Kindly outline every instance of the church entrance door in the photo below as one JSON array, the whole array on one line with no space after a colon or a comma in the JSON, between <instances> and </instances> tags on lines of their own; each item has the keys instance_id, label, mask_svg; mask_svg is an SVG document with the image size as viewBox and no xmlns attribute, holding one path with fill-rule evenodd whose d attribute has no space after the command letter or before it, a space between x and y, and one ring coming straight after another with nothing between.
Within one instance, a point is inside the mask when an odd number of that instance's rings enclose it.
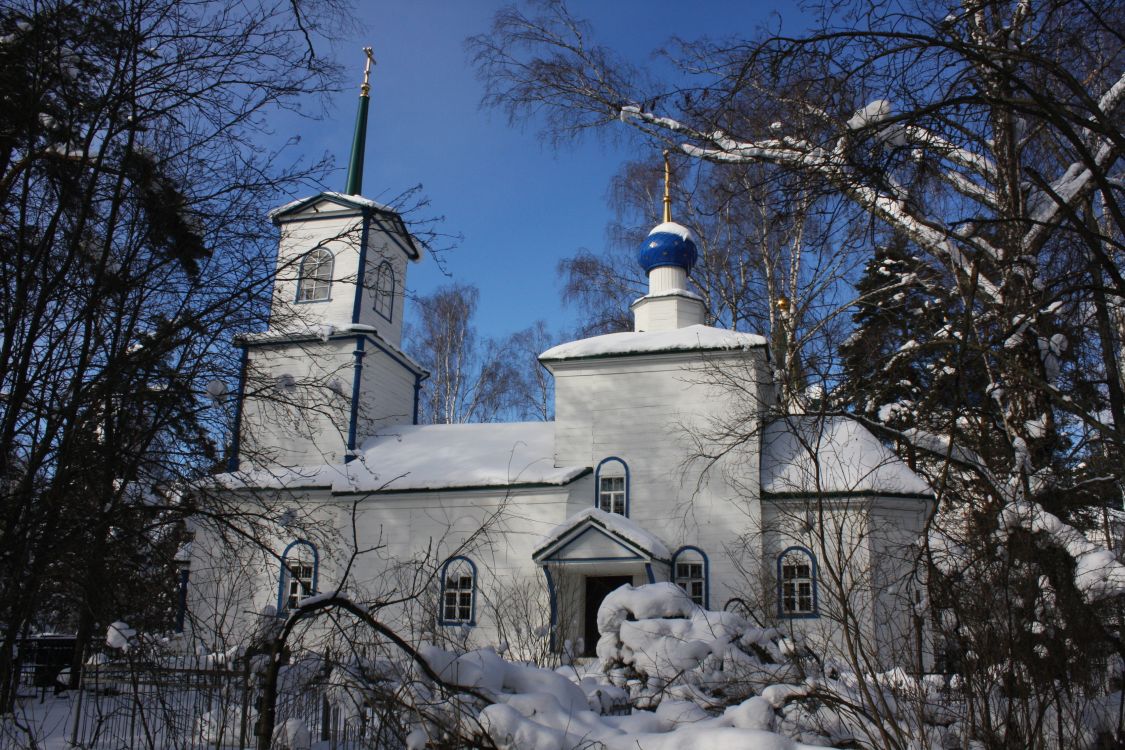
<instances>
[{"instance_id":1,"label":"church entrance door","mask_svg":"<svg viewBox=\"0 0 1125 750\"><path fill-rule=\"evenodd\" d=\"M600 636L597 626L597 612L605 597L614 590L625 584L632 584L633 576L587 576L585 580L585 606L584 651L583 656L591 657L596 655L596 645Z\"/></svg>"}]
</instances>

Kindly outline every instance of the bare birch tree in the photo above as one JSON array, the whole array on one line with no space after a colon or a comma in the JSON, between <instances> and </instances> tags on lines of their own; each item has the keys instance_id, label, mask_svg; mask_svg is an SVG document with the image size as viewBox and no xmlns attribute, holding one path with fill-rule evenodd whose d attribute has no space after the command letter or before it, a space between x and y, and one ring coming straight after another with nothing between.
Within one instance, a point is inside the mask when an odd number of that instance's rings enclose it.
<instances>
[{"instance_id":1,"label":"bare birch tree","mask_svg":"<svg viewBox=\"0 0 1125 750\"><path fill-rule=\"evenodd\" d=\"M1087 656L1065 645L1097 641L1101 650L1122 648L1112 604L1125 590L1125 568L1094 532L1090 506L1121 503L1125 415L1121 374L1125 214L1121 209L1125 51L1121 5L1109 2L985 2L890 6L859 1L821 4L818 24L803 36L671 43L683 77L672 83L652 83L594 42L592 32L560 2L541 3L534 13L511 8L497 14L492 32L471 42L490 102L517 120L534 118L559 139L623 123L645 138L705 162L776 169L866 225L870 247L898 248L896 276L857 300L908 316L900 332L864 370L871 388L910 362L910 388L886 389L868 412L866 401L838 403L868 413L867 423L897 447L936 487L941 514L930 534L931 594L960 621L945 630L960 654L973 653L978 736L995 745L1022 746L1034 736L1042 701L997 717L988 715L995 669L1009 670L1003 691L1047 695L1037 645L1072 667ZM1070 634L1054 646L1027 634L1033 612L1040 627ZM1005 603L997 612L975 595L980 584ZM781 215L787 206L771 200L768 210ZM989 643L987 660L972 644ZM1095 636L1080 627L1096 621ZM904 395L922 387L923 399Z\"/></svg>"}]
</instances>

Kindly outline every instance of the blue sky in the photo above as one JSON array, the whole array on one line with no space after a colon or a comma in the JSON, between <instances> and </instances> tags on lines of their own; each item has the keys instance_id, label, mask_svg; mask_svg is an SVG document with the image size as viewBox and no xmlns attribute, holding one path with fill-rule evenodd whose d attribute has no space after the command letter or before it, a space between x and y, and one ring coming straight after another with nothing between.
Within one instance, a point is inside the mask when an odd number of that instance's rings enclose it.
<instances>
[{"instance_id":1,"label":"blue sky","mask_svg":"<svg viewBox=\"0 0 1125 750\"><path fill-rule=\"evenodd\" d=\"M539 141L536 123L513 129L501 113L480 108L481 91L463 44L468 36L486 31L500 2L480 0L358 0L353 32L322 50L347 68L346 88L332 98L324 121L295 120L305 154L333 153L340 168L325 187L342 191L363 62L362 46L372 45L378 65L374 70L363 193L370 198L388 200L420 182L434 215L444 215L443 231L465 236L459 247L445 258L449 279L428 258L410 268L407 288L422 295L449 281L475 284L481 292L476 324L483 335L504 336L542 317L555 330L573 325L576 312L561 305L555 265L582 247L597 251L604 247L606 225L612 217L606 198L608 182L621 163L637 155L628 139L591 139L556 151ZM770 5L729 0L708 0L691 5L665 0L572 0L571 13L592 22L596 39L643 66L673 34L687 39L734 34L748 36L776 10L789 28L799 15L789 3Z\"/></svg>"}]
</instances>

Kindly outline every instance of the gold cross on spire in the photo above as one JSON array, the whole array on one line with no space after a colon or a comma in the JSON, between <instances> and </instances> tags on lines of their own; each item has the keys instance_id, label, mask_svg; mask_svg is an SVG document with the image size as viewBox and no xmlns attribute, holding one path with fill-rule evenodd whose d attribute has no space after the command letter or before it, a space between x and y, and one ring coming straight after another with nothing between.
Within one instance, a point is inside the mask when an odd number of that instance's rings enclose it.
<instances>
[{"instance_id":1,"label":"gold cross on spire","mask_svg":"<svg viewBox=\"0 0 1125 750\"><path fill-rule=\"evenodd\" d=\"M364 47L363 50L365 54L366 58L363 81L361 85L361 96L368 97L370 90L370 84L369 82L371 69L376 62L373 56L373 51L372 47Z\"/></svg>"}]
</instances>

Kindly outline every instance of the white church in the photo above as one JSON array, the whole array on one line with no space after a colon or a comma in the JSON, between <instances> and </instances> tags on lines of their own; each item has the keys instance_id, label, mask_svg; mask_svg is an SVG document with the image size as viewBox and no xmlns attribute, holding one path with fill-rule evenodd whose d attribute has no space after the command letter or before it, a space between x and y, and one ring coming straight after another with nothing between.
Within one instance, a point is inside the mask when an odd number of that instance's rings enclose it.
<instances>
[{"instance_id":1,"label":"white church","mask_svg":"<svg viewBox=\"0 0 1125 750\"><path fill-rule=\"evenodd\" d=\"M933 505L932 489L862 426L845 416L786 415L779 412L765 337L707 326L705 304L689 287L697 251L690 231L669 219L654 228L637 253L650 289L632 304L635 330L564 343L538 356L554 380L556 418L551 422L418 425L418 399L428 374L403 350L404 291L409 268L424 259L398 213L358 194L367 103L365 84L347 193L326 192L288 204L269 215L281 232L269 329L235 340L243 353L233 457L218 482L236 501L265 511L274 522L274 555L251 555L235 564L231 552L210 542L202 525L194 546L189 607L198 639L215 641L254 627L262 612L284 614L312 595L340 591L359 601L384 603L377 615L417 639L452 638L480 646L498 642L522 625L516 619L540 618L543 647L591 656L598 638L595 613L606 594L621 585L673 581L703 608L736 610L758 623L840 644L842 623L877 641L887 660L897 660L920 629L913 610L912 550Z\"/></svg>"}]
</instances>

